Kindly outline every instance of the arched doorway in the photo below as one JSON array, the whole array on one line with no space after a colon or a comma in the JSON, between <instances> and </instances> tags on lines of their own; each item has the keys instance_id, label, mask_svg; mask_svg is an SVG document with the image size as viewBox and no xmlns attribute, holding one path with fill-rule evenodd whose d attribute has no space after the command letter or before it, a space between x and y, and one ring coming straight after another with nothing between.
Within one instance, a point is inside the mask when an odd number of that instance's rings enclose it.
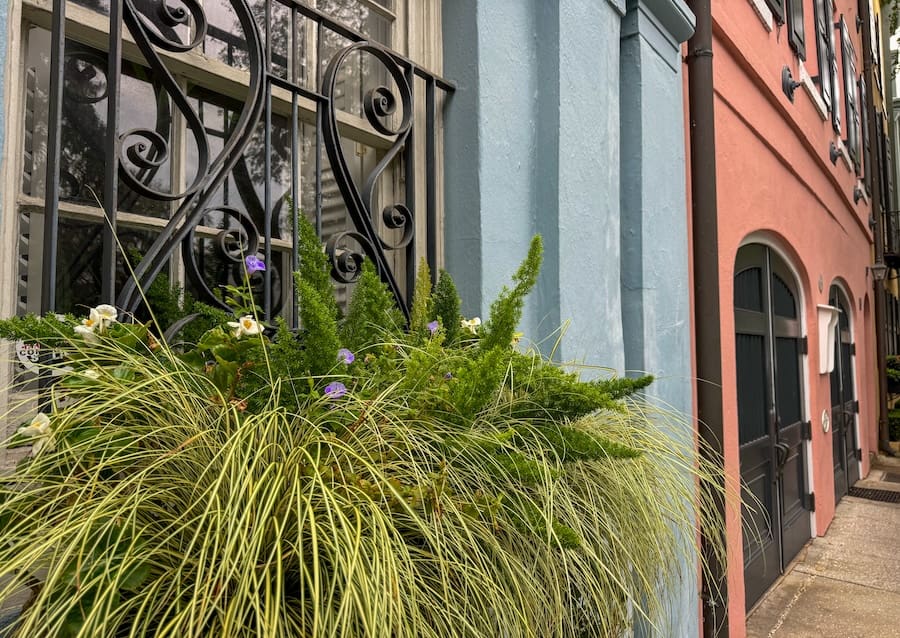
<instances>
[{"instance_id":1,"label":"arched doorway","mask_svg":"<svg viewBox=\"0 0 900 638\"><path fill-rule=\"evenodd\" d=\"M745 504L742 511L745 590L746 606L750 607L774 581L811 536L809 512L812 506L807 483L807 461L804 440L808 430L804 423L802 359L805 347L802 331L799 288L789 266L769 247L758 243L741 247L736 258L734 284L734 303L740 462Z\"/></svg>"},{"instance_id":2,"label":"arched doorway","mask_svg":"<svg viewBox=\"0 0 900 638\"><path fill-rule=\"evenodd\" d=\"M834 368L830 374L831 396L831 413L835 498L836 503L844 496L859 478L859 462L861 451L858 445L856 433L856 415L858 411L854 380L854 371L855 345L852 334L851 303L842 289L837 285L831 285L829 292L829 304L840 309L834 344Z\"/></svg>"}]
</instances>

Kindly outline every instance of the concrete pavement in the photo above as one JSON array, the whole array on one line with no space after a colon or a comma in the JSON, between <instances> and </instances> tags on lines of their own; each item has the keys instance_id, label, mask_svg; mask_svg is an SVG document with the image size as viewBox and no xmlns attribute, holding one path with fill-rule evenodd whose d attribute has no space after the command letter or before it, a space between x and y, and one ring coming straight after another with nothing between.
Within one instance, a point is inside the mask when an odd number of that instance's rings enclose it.
<instances>
[{"instance_id":1,"label":"concrete pavement","mask_svg":"<svg viewBox=\"0 0 900 638\"><path fill-rule=\"evenodd\" d=\"M846 496L838 505L834 519L825 536L813 540L801 553L782 578L765 596L747 618L747 638L900 638L900 504L886 503ZM867 479L858 483L856 487L900 492L899 469L885 464L875 466Z\"/></svg>"}]
</instances>

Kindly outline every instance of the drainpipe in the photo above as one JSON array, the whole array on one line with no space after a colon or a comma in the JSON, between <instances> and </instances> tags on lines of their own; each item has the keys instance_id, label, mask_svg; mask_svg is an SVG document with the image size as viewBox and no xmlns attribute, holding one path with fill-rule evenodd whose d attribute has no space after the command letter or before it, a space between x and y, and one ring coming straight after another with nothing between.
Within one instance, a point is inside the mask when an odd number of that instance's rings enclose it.
<instances>
[{"instance_id":1,"label":"drainpipe","mask_svg":"<svg viewBox=\"0 0 900 638\"><path fill-rule=\"evenodd\" d=\"M871 210L874 241L874 263L884 264L884 239L881 182L881 157L878 151L881 146L881 127L876 120L877 115L874 105L873 59L870 44L872 36L869 2L860 2L859 7L862 29L863 75L869 88L866 92L866 102L864 106L869 114L867 118L870 144L865 169L870 176L872 188L871 199ZM876 281L873 276L874 294L874 322L878 387L878 418L879 448L885 455L894 456L889 444L885 331L886 327L885 317L886 293L884 281Z\"/></svg>"},{"instance_id":2,"label":"drainpipe","mask_svg":"<svg viewBox=\"0 0 900 638\"><path fill-rule=\"evenodd\" d=\"M720 320L718 236L717 227L716 160L713 91L713 62L711 0L690 0L688 4L696 17L696 28L689 42L687 55L689 107L694 297L698 430L702 445L700 453L709 456L714 463L723 464L723 416ZM701 530L701 553L708 567L708 578L704 578L701 591L704 638L714 638L728 635L727 596L727 576L724 565L711 548L725 545L724 529L718 530ZM705 495L713 501L721 521L725 519L724 484L713 493Z\"/></svg>"}]
</instances>

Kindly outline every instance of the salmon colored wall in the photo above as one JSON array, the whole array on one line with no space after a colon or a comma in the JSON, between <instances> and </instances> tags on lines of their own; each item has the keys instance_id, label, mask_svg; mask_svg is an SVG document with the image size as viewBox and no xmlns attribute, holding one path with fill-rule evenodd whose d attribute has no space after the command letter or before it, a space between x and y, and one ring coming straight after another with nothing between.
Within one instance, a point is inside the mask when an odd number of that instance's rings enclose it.
<instances>
[{"instance_id":1,"label":"salmon colored wall","mask_svg":"<svg viewBox=\"0 0 900 638\"><path fill-rule=\"evenodd\" d=\"M819 375L817 304L827 304L830 284L840 281L852 305L853 338L857 346L855 362L863 477L869 472L869 453L877 447L874 341L871 314L865 311L872 282L865 268L871 261L870 207L867 198L854 205L853 192L859 181L849 163L841 157L834 166L829 159L829 143L838 140L829 120L821 117L805 87L798 87L792 104L781 89L782 66L788 65L795 80L801 77L800 62L789 46L787 26L767 31L749 0L713 2L714 38L714 76L722 344L725 465L731 479L739 477L733 294L734 259L741 244L759 242L772 246L794 270L802 297L803 324L810 351L805 359L806 419L813 421L810 463L816 500L814 534L824 535L835 513L831 433L822 432L821 415L831 404L829 375ZM729 616L732 638L746 635L740 514L737 487L732 483L726 522L729 542ZM806 42L805 70L810 77L818 75L812 1L804 1ZM857 52L857 72L862 72L862 46L855 28L856 0L836 0L835 23L843 13ZM839 32L835 32L840 82L843 87ZM841 112L846 132L846 118L841 87Z\"/></svg>"}]
</instances>

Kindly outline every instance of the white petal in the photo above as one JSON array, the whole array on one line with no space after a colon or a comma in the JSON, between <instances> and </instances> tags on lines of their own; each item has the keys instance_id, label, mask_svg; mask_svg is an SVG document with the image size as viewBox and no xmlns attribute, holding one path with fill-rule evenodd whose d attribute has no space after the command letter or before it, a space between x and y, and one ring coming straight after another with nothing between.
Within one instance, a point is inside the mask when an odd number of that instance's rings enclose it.
<instances>
[{"instance_id":1,"label":"white petal","mask_svg":"<svg viewBox=\"0 0 900 638\"><path fill-rule=\"evenodd\" d=\"M93 328L81 325L83 326L75 326L74 329L75 332L83 337L86 342L91 343L97 343L100 341L95 333L94 334Z\"/></svg>"},{"instance_id":2,"label":"white petal","mask_svg":"<svg viewBox=\"0 0 900 638\"><path fill-rule=\"evenodd\" d=\"M118 316L117 310L114 306L107 304L102 304L97 306L94 310L103 318L111 322L116 320Z\"/></svg>"}]
</instances>

